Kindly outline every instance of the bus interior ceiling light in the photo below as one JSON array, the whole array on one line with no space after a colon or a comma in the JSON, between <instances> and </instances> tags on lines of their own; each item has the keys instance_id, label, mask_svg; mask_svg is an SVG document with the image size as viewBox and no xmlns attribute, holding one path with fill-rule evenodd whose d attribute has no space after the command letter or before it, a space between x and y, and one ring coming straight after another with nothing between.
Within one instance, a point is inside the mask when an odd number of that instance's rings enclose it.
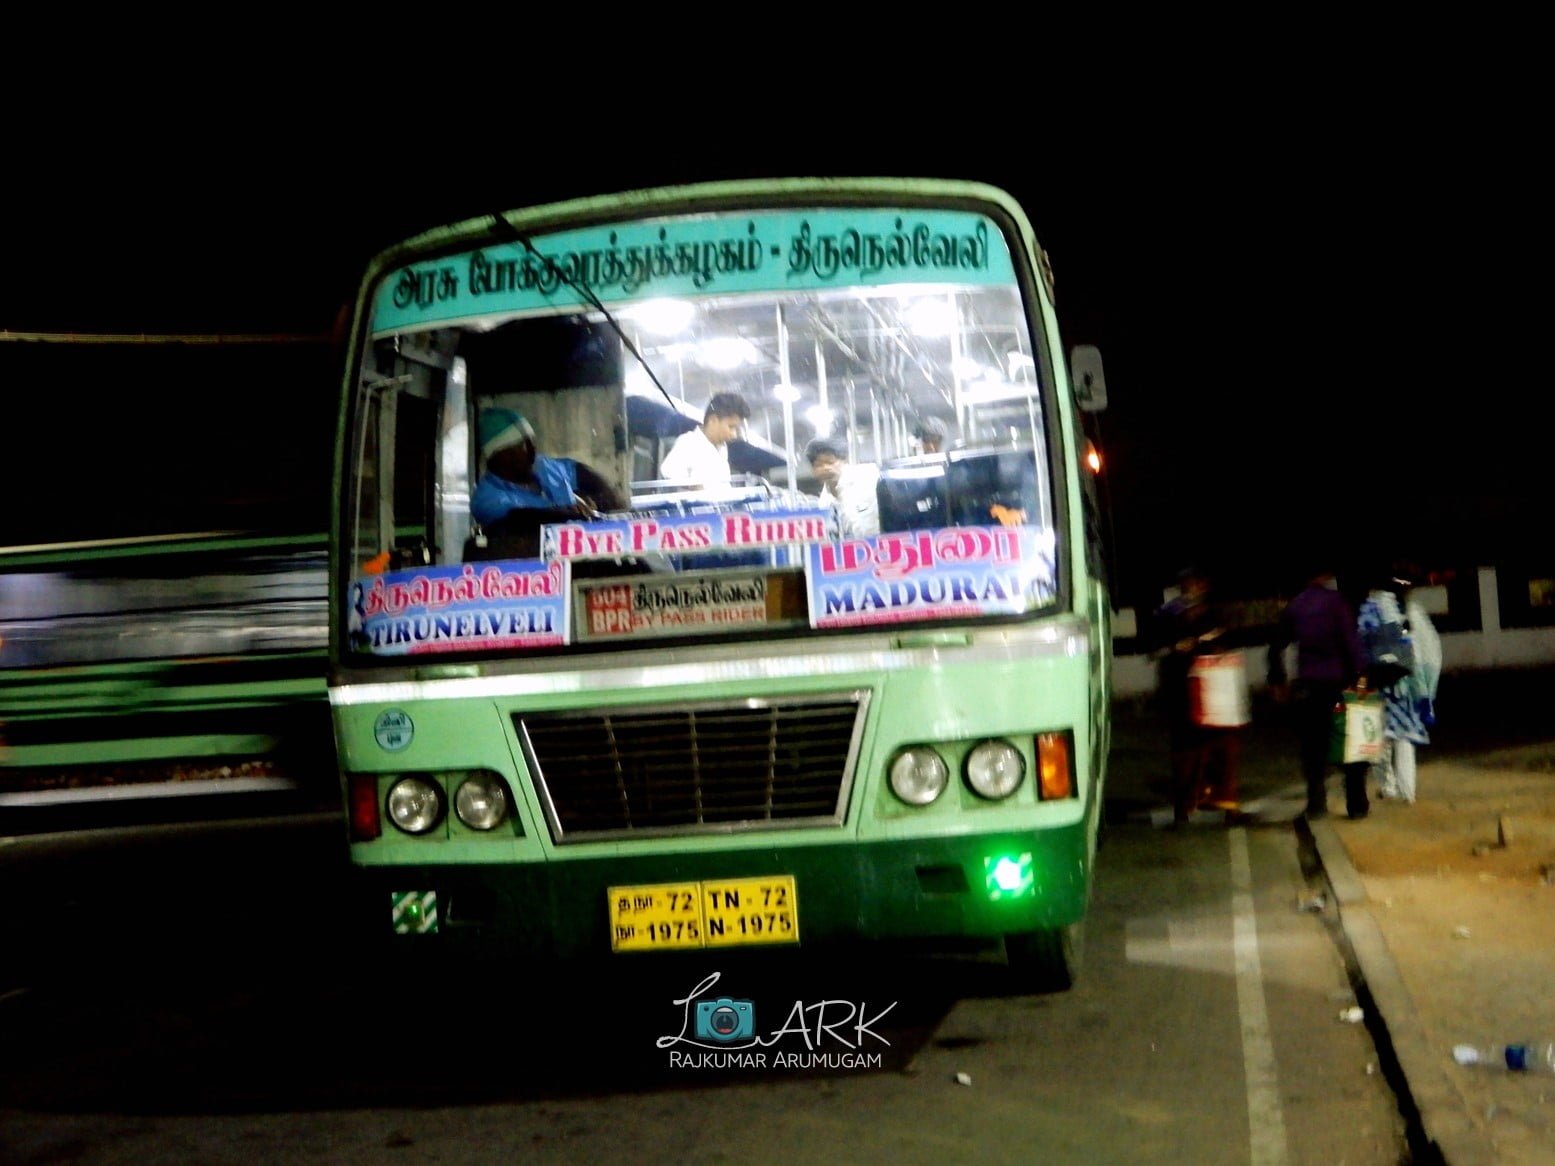
<instances>
[{"instance_id":1,"label":"bus interior ceiling light","mask_svg":"<svg viewBox=\"0 0 1555 1166\"><path fill-rule=\"evenodd\" d=\"M624 390L628 395L644 397L657 397L657 390L650 374L642 367L634 364L627 369L624 378Z\"/></svg>"},{"instance_id":2,"label":"bus interior ceiling light","mask_svg":"<svg viewBox=\"0 0 1555 1166\"><path fill-rule=\"evenodd\" d=\"M690 301L671 298L661 298L630 306L622 314L639 324L646 330L661 335L672 335L685 331L695 316L696 308Z\"/></svg>"},{"instance_id":3,"label":"bus interior ceiling light","mask_svg":"<svg viewBox=\"0 0 1555 1166\"><path fill-rule=\"evenodd\" d=\"M759 352L751 342L739 337L722 337L705 340L697 346L697 357L702 364L719 371L729 371L739 367L756 363L759 359Z\"/></svg>"},{"instance_id":4,"label":"bus interior ceiling light","mask_svg":"<svg viewBox=\"0 0 1555 1166\"><path fill-rule=\"evenodd\" d=\"M949 334L957 324L955 306L947 300L938 297L916 301L902 314L915 334L925 337L941 337Z\"/></svg>"}]
</instances>

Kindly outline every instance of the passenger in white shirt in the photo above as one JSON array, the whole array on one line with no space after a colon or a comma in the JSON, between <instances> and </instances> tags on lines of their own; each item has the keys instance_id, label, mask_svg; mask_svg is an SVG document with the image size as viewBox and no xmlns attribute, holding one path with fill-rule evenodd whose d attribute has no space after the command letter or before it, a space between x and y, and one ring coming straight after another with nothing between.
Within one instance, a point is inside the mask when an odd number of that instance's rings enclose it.
<instances>
[{"instance_id":1,"label":"passenger in white shirt","mask_svg":"<svg viewBox=\"0 0 1555 1166\"><path fill-rule=\"evenodd\" d=\"M877 488L879 468L871 463L849 463L846 444L830 438L816 438L807 445L805 452L813 473L822 485L822 498L831 502L838 515L840 534L847 539L879 534L880 528Z\"/></svg>"},{"instance_id":2,"label":"passenger in white shirt","mask_svg":"<svg viewBox=\"0 0 1555 1166\"><path fill-rule=\"evenodd\" d=\"M739 394L724 392L713 396L706 407L703 423L697 428L680 435L660 465L660 479L689 483L697 487L729 487L731 479L728 444L739 438L750 413L749 404Z\"/></svg>"}]
</instances>

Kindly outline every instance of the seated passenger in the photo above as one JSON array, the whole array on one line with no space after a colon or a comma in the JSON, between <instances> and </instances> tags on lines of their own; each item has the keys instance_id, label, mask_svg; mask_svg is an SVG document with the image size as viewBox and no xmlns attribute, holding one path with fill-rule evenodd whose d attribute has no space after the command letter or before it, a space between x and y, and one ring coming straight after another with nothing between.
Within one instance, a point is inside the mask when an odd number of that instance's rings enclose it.
<instances>
[{"instance_id":1,"label":"seated passenger","mask_svg":"<svg viewBox=\"0 0 1555 1166\"><path fill-rule=\"evenodd\" d=\"M815 476L822 484L821 497L832 504L838 516L840 533L845 539L880 534L880 520L876 487L879 479L879 468L871 463L854 464L849 461L846 446L843 442L828 438L816 438L806 446L805 455Z\"/></svg>"},{"instance_id":2,"label":"seated passenger","mask_svg":"<svg viewBox=\"0 0 1555 1166\"><path fill-rule=\"evenodd\" d=\"M723 488L732 484L728 444L740 437L742 428L750 416L750 407L743 397L733 392L722 392L713 396L707 405L701 425L680 435L660 465L661 478L703 488Z\"/></svg>"},{"instance_id":3,"label":"seated passenger","mask_svg":"<svg viewBox=\"0 0 1555 1166\"><path fill-rule=\"evenodd\" d=\"M921 453L926 455L946 452L948 445L948 428L943 420L933 416L924 416L918 423L913 434L919 440Z\"/></svg>"},{"instance_id":4,"label":"seated passenger","mask_svg":"<svg viewBox=\"0 0 1555 1166\"><path fill-rule=\"evenodd\" d=\"M512 557L531 557L538 553L538 532L541 525L596 517L603 511L621 511L627 507L611 485L594 468L573 459L547 456L537 453L533 429L522 415L506 407L483 410L478 427L486 470L472 494L471 513L486 534L520 536Z\"/></svg>"}]
</instances>

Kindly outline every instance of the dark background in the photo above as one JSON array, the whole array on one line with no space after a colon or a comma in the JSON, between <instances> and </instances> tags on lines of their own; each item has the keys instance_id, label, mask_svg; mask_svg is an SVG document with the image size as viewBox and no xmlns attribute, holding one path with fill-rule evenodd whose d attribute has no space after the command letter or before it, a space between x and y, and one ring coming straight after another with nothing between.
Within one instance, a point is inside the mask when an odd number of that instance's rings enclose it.
<instances>
[{"instance_id":1,"label":"dark background","mask_svg":"<svg viewBox=\"0 0 1555 1166\"><path fill-rule=\"evenodd\" d=\"M1105 359L1111 406L1099 419L1111 507L1118 606L1154 604L1183 563L1208 564L1227 595L1264 596L1292 591L1314 558L1332 557L1344 570L1400 554L1435 572L1548 557L1551 490L1543 400L1549 382L1517 357L1538 317L1540 263L1518 224L1517 193L1486 201L1471 176L1499 159L1496 143L1457 131L1446 172L1442 134L1424 118L1375 134L1290 118L1256 136L1227 123L1102 126L1066 140L1038 141L1010 126L980 136L847 138L823 133L777 158L689 141L669 153L587 126L470 159L407 138L345 150L328 130L189 145L143 138L91 151L39 150L31 182L11 187L0 327L14 331L273 335L303 340L261 345L0 345L0 386L6 394L0 545L194 529L324 530L328 522L329 460L342 354L329 337L368 258L401 237L451 221L558 197L680 181L783 173L940 175L994 182L1021 199L1055 268L1059 322L1067 344L1098 344Z\"/></svg>"}]
</instances>

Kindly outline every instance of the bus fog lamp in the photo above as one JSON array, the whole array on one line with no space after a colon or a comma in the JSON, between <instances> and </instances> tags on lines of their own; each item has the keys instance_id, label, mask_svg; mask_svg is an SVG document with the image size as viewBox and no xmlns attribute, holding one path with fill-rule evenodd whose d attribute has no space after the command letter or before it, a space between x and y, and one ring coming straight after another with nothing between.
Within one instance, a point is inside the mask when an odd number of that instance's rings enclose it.
<instances>
[{"instance_id":1,"label":"bus fog lamp","mask_svg":"<svg viewBox=\"0 0 1555 1166\"><path fill-rule=\"evenodd\" d=\"M441 788L425 778L412 776L403 778L390 788L386 801L386 809L390 820L400 830L413 835L425 834L440 824L444 815L444 802Z\"/></svg>"},{"instance_id":2,"label":"bus fog lamp","mask_svg":"<svg viewBox=\"0 0 1555 1166\"><path fill-rule=\"evenodd\" d=\"M906 749L894 759L889 770L889 783L897 797L910 805L925 806L936 800L948 786L949 768L934 750L922 747Z\"/></svg>"},{"instance_id":3,"label":"bus fog lamp","mask_svg":"<svg viewBox=\"0 0 1555 1166\"><path fill-rule=\"evenodd\" d=\"M474 830L489 831L500 825L507 818L508 802L504 784L495 774L477 773L470 776L458 786L454 799L455 812L461 823Z\"/></svg>"},{"instance_id":4,"label":"bus fog lamp","mask_svg":"<svg viewBox=\"0 0 1555 1166\"><path fill-rule=\"evenodd\" d=\"M984 857L985 887L991 901L1032 895L1035 891L1035 883L1032 853L1023 852L1017 855L1010 854Z\"/></svg>"},{"instance_id":5,"label":"bus fog lamp","mask_svg":"<svg viewBox=\"0 0 1555 1166\"><path fill-rule=\"evenodd\" d=\"M985 741L973 748L966 759L965 774L967 784L979 796L992 800L1005 799L1018 788L1024 776L1025 763L1018 749L1007 741Z\"/></svg>"}]
</instances>

